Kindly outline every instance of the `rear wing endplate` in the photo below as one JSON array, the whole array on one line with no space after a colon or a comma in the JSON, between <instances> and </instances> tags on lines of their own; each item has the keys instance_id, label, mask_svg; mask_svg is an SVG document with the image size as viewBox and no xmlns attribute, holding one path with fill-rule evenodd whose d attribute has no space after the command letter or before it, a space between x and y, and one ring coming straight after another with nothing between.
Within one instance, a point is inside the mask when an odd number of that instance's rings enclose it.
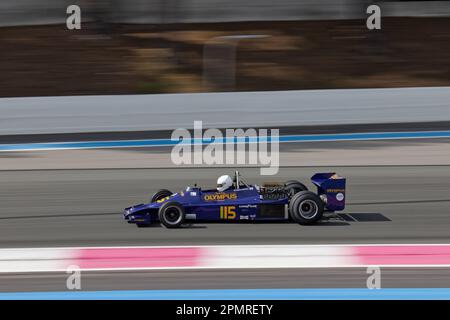
<instances>
[{"instance_id":1,"label":"rear wing endplate","mask_svg":"<svg viewBox=\"0 0 450 320\"><path fill-rule=\"evenodd\" d=\"M331 173L318 173L312 176L311 179L312 183L316 185L318 189L318 195L324 200L326 208L331 211L342 211L345 207L345 200L346 196L345 192L346 186L346 179L333 172Z\"/></svg>"}]
</instances>

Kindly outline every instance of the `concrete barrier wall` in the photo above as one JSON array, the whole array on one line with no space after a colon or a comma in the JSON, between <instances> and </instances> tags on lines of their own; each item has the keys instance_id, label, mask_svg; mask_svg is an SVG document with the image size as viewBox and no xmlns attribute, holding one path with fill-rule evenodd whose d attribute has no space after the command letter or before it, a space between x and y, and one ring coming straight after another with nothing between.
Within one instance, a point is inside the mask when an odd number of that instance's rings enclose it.
<instances>
[{"instance_id":1,"label":"concrete barrier wall","mask_svg":"<svg viewBox=\"0 0 450 320\"><path fill-rule=\"evenodd\" d=\"M382 15L385 16L418 17L450 17L450 1L446 1L390 1L382 2L380 6L382 10Z\"/></svg>"},{"instance_id":2,"label":"concrete barrier wall","mask_svg":"<svg viewBox=\"0 0 450 320\"><path fill-rule=\"evenodd\" d=\"M8 26L31 25L65 23L66 17L66 9L69 5L74 4L75 0L2 0L0 3L0 26Z\"/></svg>"},{"instance_id":3,"label":"concrete barrier wall","mask_svg":"<svg viewBox=\"0 0 450 320\"><path fill-rule=\"evenodd\" d=\"M285 91L221 93L137 95L59 97L17 98L0 98L0 134L22 134L127 131L159 130L181 128L192 128L195 120L202 120L205 127L223 128L256 127L275 127L293 125L316 125L339 124L422 122L433 121L450 121L450 87L425 88L377 89Z\"/></svg>"},{"instance_id":4,"label":"concrete barrier wall","mask_svg":"<svg viewBox=\"0 0 450 320\"><path fill-rule=\"evenodd\" d=\"M271 0L244 1L238 0L170 0L161 5L159 1L132 0L120 3L120 10L112 10L112 20L131 23L192 23L215 22L248 21L281 20L310 20L333 19L349 19L361 17L364 12L363 4L367 0L280 0L275 2Z\"/></svg>"},{"instance_id":5,"label":"concrete barrier wall","mask_svg":"<svg viewBox=\"0 0 450 320\"><path fill-rule=\"evenodd\" d=\"M125 0L1 0L0 5L0 26L48 24L64 23L66 18L66 7L71 4L76 4L81 6L84 21L94 18L115 22L138 23L193 23L216 22L281 20L311 20L334 19L352 19L366 17L365 10L372 1L368 0L279 0L275 2L271 0L250 0L246 1L236 0ZM450 1L422 1L412 2L388 1L381 3L383 16L450 16Z\"/></svg>"}]
</instances>

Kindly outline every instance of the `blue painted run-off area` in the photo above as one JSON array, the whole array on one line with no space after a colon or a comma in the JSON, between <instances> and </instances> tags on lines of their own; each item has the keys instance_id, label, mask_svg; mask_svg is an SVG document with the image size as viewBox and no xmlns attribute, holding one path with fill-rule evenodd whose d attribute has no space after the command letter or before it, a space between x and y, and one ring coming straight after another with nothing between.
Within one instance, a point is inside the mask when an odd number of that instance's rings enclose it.
<instances>
[{"instance_id":1,"label":"blue painted run-off area","mask_svg":"<svg viewBox=\"0 0 450 320\"><path fill-rule=\"evenodd\" d=\"M239 289L195 290L158 290L114 291L74 291L52 292L18 292L0 293L0 300L450 300L450 288L389 288L379 289L351 288L345 288L343 289Z\"/></svg>"},{"instance_id":2,"label":"blue painted run-off area","mask_svg":"<svg viewBox=\"0 0 450 320\"><path fill-rule=\"evenodd\" d=\"M421 139L444 138L450 138L450 131L419 131L417 132L392 132L370 133L327 134L305 135L289 135L270 137L271 136L254 137L224 138L208 139L187 139L182 141L183 144L208 144L214 141L216 143L245 143L270 142L278 140L280 143L297 142L315 142L338 141L354 141L377 140L406 139ZM180 141L168 139L145 139L141 140L125 140L103 141L65 142L37 143L13 144L0 144L0 152L15 151L63 150L68 149L91 149L145 147L171 147L180 143Z\"/></svg>"}]
</instances>

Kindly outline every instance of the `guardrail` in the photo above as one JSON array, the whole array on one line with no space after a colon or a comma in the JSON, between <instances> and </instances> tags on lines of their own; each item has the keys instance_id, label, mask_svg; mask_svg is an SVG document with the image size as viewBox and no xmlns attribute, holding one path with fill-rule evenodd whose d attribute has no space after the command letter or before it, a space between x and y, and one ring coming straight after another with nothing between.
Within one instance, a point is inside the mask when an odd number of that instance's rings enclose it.
<instances>
[{"instance_id":1,"label":"guardrail","mask_svg":"<svg viewBox=\"0 0 450 320\"><path fill-rule=\"evenodd\" d=\"M78 3L82 9L84 22L93 13L98 19L101 12L101 19L115 23L155 24L174 23L196 23L250 21L313 20L361 19L366 17L366 8L374 2L363 0L279 0L275 2L271 0L249 0L244 2L239 0L173 0L169 1L149 0L105 1L93 4L88 2L74 3L68 0L1 0L0 5L0 26L51 24L60 24L65 23L67 6ZM382 16L450 16L450 3L446 1L417 1L411 2L390 1L377 3L382 7Z\"/></svg>"},{"instance_id":2,"label":"guardrail","mask_svg":"<svg viewBox=\"0 0 450 320\"><path fill-rule=\"evenodd\" d=\"M0 135L58 133L140 131L153 130L168 130L178 128L192 128L195 120L203 120L203 127L224 128L264 127L271 128L295 125L319 125L427 122L450 121L450 87L431 87L426 88L376 89L283 91L220 93L136 95L11 98L0 99Z\"/></svg>"}]
</instances>

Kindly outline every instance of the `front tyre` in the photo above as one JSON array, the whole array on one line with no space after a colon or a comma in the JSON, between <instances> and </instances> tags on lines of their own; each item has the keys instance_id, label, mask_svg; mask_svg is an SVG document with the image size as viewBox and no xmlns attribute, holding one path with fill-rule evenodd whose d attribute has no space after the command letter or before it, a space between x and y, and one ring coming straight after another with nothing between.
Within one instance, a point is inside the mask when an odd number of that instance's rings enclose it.
<instances>
[{"instance_id":1,"label":"front tyre","mask_svg":"<svg viewBox=\"0 0 450 320\"><path fill-rule=\"evenodd\" d=\"M310 191L302 191L295 194L291 199L289 203L289 213L291 218L296 222L302 225L310 225L315 223L322 218L324 209L324 205L322 201L319 196L314 193Z\"/></svg>"},{"instance_id":2,"label":"front tyre","mask_svg":"<svg viewBox=\"0 0 450 320\"><path fill-rule=\"evenodd\" d=\"M170 190L164 189L160 189L153 195L150 202L152 203L165 198L173 194Z\"/></svg>"},{"instance_id":3,"label":"front tyre","mask_svg":"<svg viewBox=\"0 0 450 320\"><path fill-rule=\"evenodd\" d=\"M176 202L167 202L160 207L158 214L160 222L167 228L176 228L180 227L183 223L185 219L185 212L183 206Z\"/></svg>"}]
</instances>

